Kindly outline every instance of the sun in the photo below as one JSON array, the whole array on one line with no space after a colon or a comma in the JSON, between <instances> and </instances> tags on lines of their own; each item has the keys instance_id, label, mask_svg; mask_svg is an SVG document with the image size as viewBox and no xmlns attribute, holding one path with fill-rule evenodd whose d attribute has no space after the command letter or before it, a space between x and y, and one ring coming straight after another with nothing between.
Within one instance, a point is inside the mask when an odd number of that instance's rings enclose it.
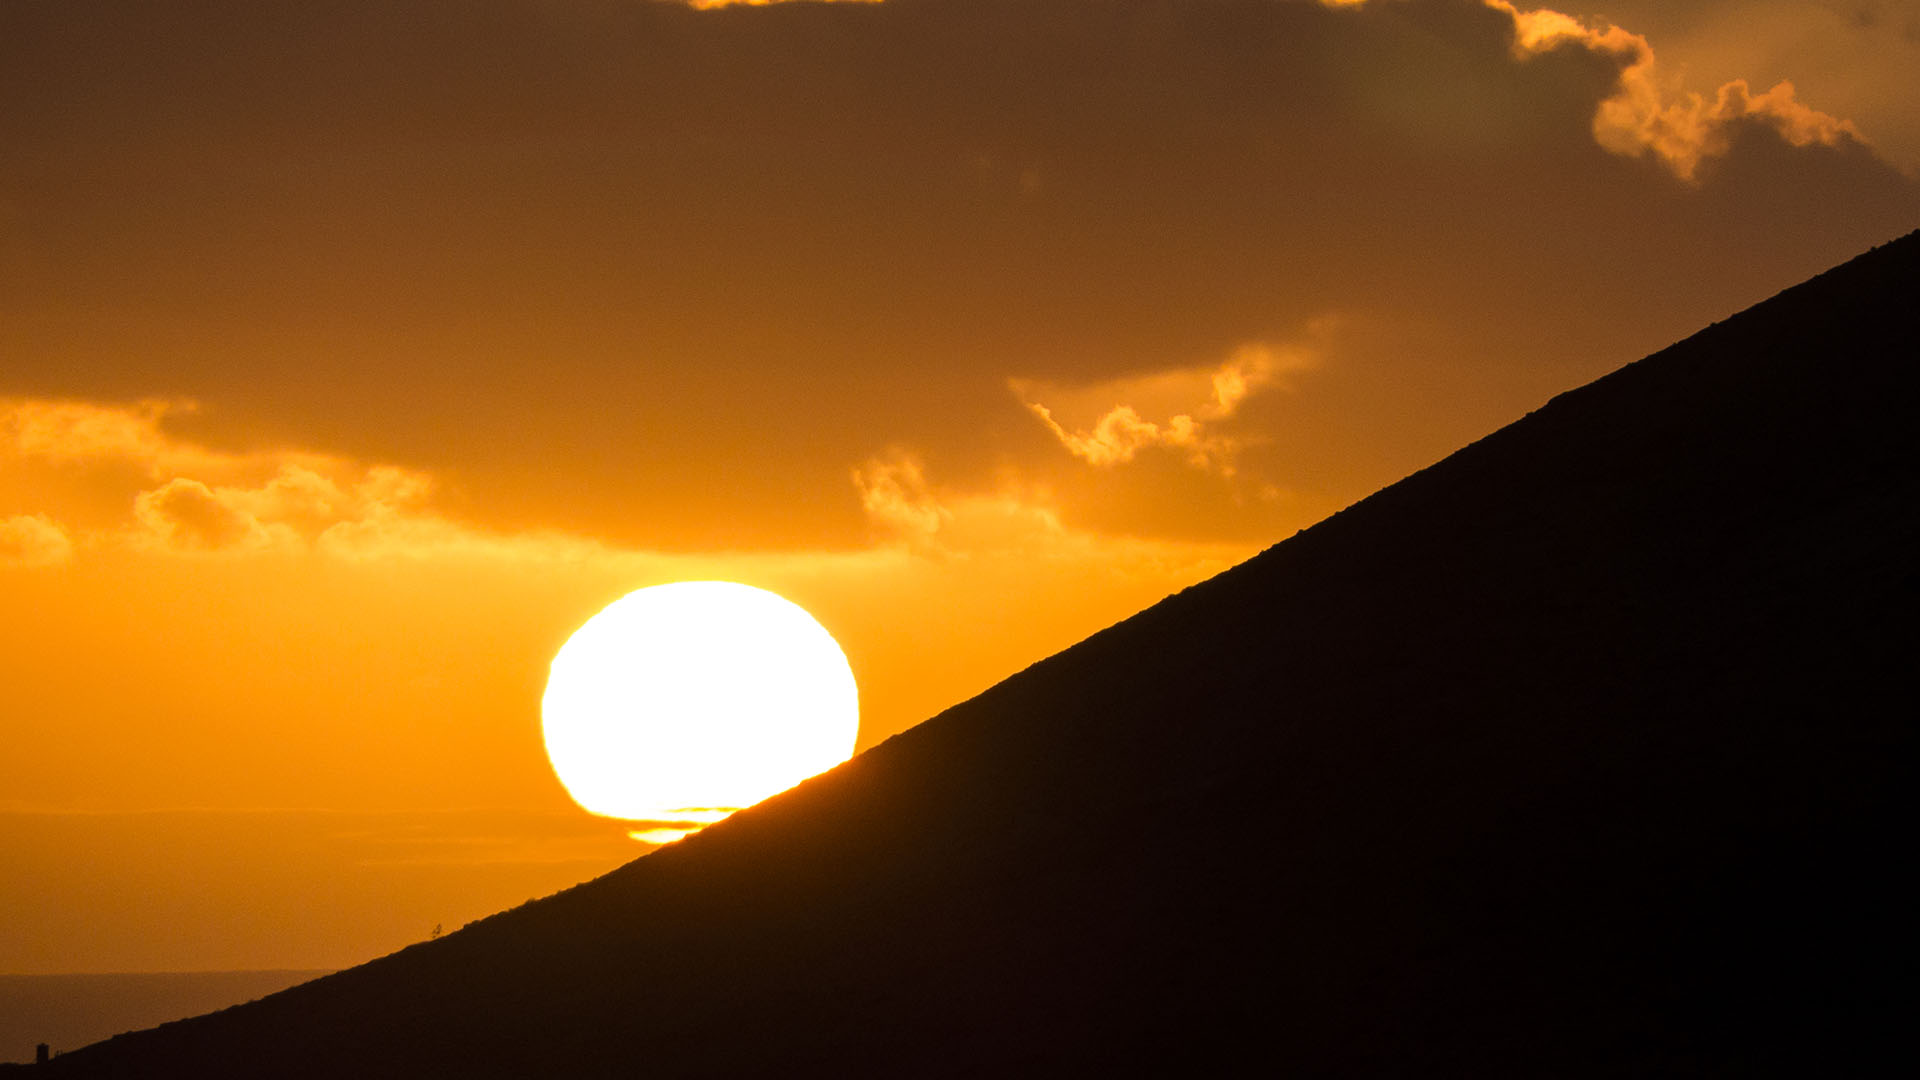
<instances>
[{"instance_id":1,"label":"sun","mask_svg":"<svg viewBox=\"0 0 1920 1080\"><path fill-rule=\"evenodd\" d=\"M849 759L858 733L857 687L845 654L824 627L803 609L773 592L727 581L693 581L643 588L616 601L583 624L555 655L541 705L547 753L561 782L576 802L593 814L655 824L634 838L658 843L677 838Z\"/></svg>"}]
</instances>

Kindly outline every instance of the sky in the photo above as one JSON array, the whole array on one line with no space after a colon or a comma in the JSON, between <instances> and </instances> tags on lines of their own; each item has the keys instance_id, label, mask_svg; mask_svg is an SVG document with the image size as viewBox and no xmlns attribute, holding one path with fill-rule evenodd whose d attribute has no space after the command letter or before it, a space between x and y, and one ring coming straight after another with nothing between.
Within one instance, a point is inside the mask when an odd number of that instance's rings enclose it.
<instances>
[{"instance_id":1,"label":"sky","mask_svg":"<svg viewBox=\"0 0 1920 1080\"><path fill-rule=\"evenodd\" d=\"M574 627L629 590L673 580L724 578L775 590L811 611L843 645L860 686L863 749L1191 583L1198 582L1546 402L1920 223L1920 2L1569 0L1550 10L1484 0L918 0L693 7L649 0L479 0L467 4L61 1L0 6L0 861L0 973L342 967L604 871L648 849L572 805L541 750L538 705L549 661Z\"/></svg>"}]
</instances>

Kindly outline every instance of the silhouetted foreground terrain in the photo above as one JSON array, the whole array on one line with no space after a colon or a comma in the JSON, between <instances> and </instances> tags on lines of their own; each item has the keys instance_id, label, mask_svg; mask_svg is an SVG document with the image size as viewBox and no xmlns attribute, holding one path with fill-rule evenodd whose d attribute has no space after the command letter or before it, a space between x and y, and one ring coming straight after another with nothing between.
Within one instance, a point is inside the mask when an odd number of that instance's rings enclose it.
<instances>
[{"instance_id":1,"label":"silhouetted foreground terrain","mask_svg":"<svg viewBox=\"0 0 1920 1080\"><path fill-rule=\"evenodd\" d=\"M1920 234L1911 235L1584 388L1232 570L1044 662L791 793L581 887L265 1001L104 1043L57 1060L48 1075L923 1075L1194 1069L1245 1058L1278 1075L1618 1076L1912 1074L1915 898L1908 870L1915 775L1916 373Z\"/></svg>"},{"instance_id":2,"label":"silhouetted foreground terrain","mask_svg":"<svg viewBox=\"0 0 1920 1080\"><path fill-rule=\"evenodd\" d=\"M135 1027L145 1027L258 998L326 973L318 970L266 970L258 971L37 975L0 975L0 1062L32 1062L37 1044L45 1042L58 1049L70 1049Z\"/></svg>"}]
</instances>

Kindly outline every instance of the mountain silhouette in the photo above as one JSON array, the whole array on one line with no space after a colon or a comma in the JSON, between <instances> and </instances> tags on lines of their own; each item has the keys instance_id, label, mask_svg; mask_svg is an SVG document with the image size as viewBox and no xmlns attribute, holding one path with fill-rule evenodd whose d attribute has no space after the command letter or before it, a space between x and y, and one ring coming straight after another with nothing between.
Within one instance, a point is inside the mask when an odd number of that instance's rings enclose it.
<instances>
[{"instance_id":1,"label":"mountain silhouette","mask_svg":"<svg viewBox=\"0 0 1920 1080\"><path fill-rule=\"evenodd\" d=\"M1603 1076L1910 1073L1916 893L1907 880L1915 785L1916 453L1920 232L1884 246L1580 389L1224 573L1060 653L790 792L581 886L261 1001L76 1050L35 1076L527 1076L952 1075L1256 1071L1282 1075Z\"/></svg>"}]
</instances>

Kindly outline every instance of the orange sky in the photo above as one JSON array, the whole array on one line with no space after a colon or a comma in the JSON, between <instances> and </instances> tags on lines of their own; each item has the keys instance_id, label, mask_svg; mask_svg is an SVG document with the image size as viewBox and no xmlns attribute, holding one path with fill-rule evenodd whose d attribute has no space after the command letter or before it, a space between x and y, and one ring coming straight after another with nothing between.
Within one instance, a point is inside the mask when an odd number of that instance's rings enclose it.
<instances>
[{"instance_id":1,"label":"orange sky","mask_svg":"<svg viewBox=\"0 0 1920 1080\"><path fill-rule=\"evenodd\" d=\"M601 871L642 849L573 807L544 762L537 710L547 662L574 626L629 589L684 578L726 578L774 589L812 611L844 645L861 686L863 748L1296 530L1577 385L1920 223L1919 3L1616 3L1544 13L1481 0L906 0L694 9L642 0L513 0L411 8L362 2L69 3L0 9L0 735L9 749L0 812L0 972L341 966Z\"/></svg>"}]
</instances>

